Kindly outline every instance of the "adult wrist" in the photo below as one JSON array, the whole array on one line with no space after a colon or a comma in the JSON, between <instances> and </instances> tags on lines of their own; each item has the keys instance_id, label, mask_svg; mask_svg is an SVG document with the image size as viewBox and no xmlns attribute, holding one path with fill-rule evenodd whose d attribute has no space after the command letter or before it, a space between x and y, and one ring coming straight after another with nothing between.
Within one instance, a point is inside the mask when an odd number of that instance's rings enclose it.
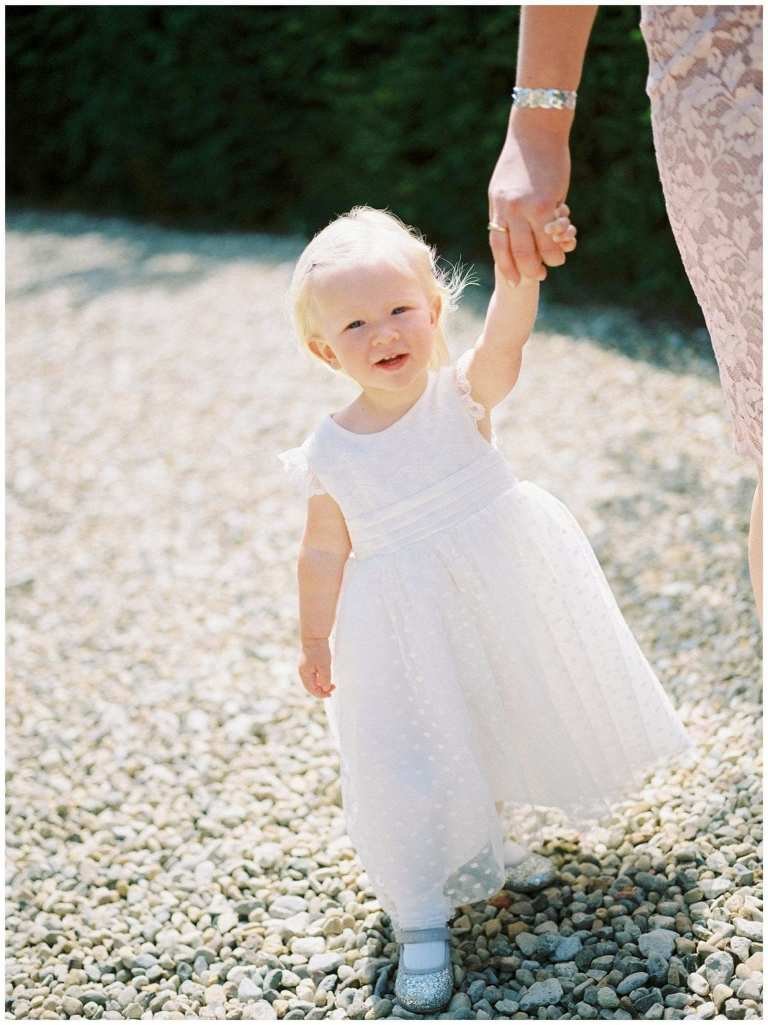
<instances>
[{"instance_id":1,"label":"adult wrist","mask_svg":"<svg viewBox=\"0 0 768 1025\"><path fill-rule=\"evenodd\" d=\"M522 107L512 103L508 121L508 134L538 134L556 137L567 141L574 121L575 111L568 109L554 109L530 107Z\"/></svg>"}]
</instances>

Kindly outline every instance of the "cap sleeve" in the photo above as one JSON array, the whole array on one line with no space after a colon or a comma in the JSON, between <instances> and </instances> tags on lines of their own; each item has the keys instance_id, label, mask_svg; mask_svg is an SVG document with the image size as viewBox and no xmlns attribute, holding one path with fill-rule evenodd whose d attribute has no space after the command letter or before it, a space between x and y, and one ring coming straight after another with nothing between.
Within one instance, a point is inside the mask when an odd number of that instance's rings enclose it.
<instances>
[{"instance_id":1,"label":"cap sleeve","mask_svg":"<svg viewBox=\"0 0 768 1025\"><path fill-rule=\"evenodd\" d=\"M463 353L456 361L453 367L453 382L460 401L476 424L486 416L487 411L483 404L473 398L471 392L471 384L467 375L468 364L472 357L474 351L471 347ZM490 443L492 447L501 450L501 443L491 420L491 436Z\"/></svg>"},{"instance_id":2,"label":"cap sleeve","mask_svg":"<svg viewBox=\"0 0 768 1025\"><path fill-rule=\"evenodd\" d=\"M289 478L296 486L304 488L305 495L308 499L311 495L322 495L327 493L311 466L307 454L309 439L300 446L279 452L276 456L281 462Z\"/></svg>"}]
</instances>

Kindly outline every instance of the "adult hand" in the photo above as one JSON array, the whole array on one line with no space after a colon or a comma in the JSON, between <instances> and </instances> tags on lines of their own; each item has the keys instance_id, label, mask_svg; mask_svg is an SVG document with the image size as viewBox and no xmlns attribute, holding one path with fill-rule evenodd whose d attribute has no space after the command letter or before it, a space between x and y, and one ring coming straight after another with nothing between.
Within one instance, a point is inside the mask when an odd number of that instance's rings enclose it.
<instances>
[{"instance_id":1,"label":"adult hand","mask_svg":"<svg viewBox=\"0 0 768 1025\"><path fill-rule=\"evenodd\" d=\"M560 266L566 258L562 248L544 230L544 225L553 219L556 210L564 201L569 187L571 164L567 133L542 127L540 118L552 112L532 110L513 110L506 139L495 166L489 185L489 221L506 227L508 231L489 230L489 241L495 264L506 278L517 286L522 276L543 281L547 274L545 266Z\"/></svg>"}]
</instances>

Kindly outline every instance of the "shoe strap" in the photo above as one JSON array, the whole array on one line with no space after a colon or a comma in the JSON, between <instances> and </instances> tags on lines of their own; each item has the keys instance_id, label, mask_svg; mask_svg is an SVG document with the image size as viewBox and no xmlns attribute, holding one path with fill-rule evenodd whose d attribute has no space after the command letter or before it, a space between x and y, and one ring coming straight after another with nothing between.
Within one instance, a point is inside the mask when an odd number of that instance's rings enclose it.
<instances>
[{"instance_id":1,"label":"shoe strap","mask_svg":"<svg viewBox=\"0 0 768 1025\"><path fill-rule=\"evenodd\" d=\"M395 929L395 937L398 943L408 943L431 942L443 940L449 940L451 936L451 930L446 926L434 926L436 927L418 928Z\"/></svg>"}]
</instances>

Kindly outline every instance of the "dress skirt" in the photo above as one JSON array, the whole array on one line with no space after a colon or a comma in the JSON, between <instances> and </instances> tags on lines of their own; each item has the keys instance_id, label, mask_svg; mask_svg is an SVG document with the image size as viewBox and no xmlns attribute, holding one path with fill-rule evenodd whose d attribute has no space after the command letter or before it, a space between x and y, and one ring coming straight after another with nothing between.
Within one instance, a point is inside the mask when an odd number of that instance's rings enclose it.
<instances>
[{"instance_id":1,"label":"dress skirt","mask_svg":"<svg viewBox=\"0 0 768 1025\"><path fill-rule=\"evenodd\" d=\"M560 808L576 828L592 825L640 787L649 769L695 746L624 619L585 533L563 502L530 481L514 481L484 507L412 543L346 562L332 639L334 693L324 704L340 754L342 795L348 830L379 900L397 929L444 923L458 906L489 898L504 886L503 831L495 803Z\"/></svg>"}]
</instances>

